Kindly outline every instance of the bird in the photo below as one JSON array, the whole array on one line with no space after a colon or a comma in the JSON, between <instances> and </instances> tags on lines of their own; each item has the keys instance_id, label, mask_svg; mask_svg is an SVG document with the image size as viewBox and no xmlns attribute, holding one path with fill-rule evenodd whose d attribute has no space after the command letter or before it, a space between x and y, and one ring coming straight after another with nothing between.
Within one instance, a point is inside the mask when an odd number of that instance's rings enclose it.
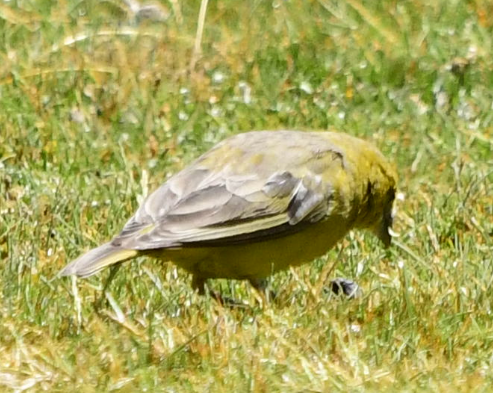
<instances>
[{"instance_id":1,"label":"bird","mask_svg":"<svg viewBox=\"0 0 493 393\"><path fill-rule=\"evenodd\" d=\"M140 256L150 256L165 262L172 262L192 275L192 288L200 294L206 293L207 280L217 278L247 280L261 293L265 292L268 278L277 272L308 263L324 255L353 229L370 230L387 248L391 243L391 230L393 219L393 203L396 195L397 177L395 168L372 143L346 133L323 131L276 130L239 133L222 141L166 181L146 198L134 214L112 240L80 256L60 271L59 276L73 275L83 278L91 276L106 268Z\"/></svg>"}]
</instances>

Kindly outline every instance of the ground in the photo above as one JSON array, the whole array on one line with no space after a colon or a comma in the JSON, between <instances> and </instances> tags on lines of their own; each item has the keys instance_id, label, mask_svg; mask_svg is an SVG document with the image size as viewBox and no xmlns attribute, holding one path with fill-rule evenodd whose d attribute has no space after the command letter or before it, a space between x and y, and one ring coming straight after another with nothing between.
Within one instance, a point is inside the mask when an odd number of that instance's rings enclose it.
<instances>
[{"instance_id":1,"label":"ground","mask_svg":"<svg viewBox=\"0 0 493 393\"><path fill-rule=\"evenodd\" d=\"M384 391L481 392L492 391L493 342L492 287L493 277L493 54L493 6L487 2L448 0L406 2L357 0L329 1L204 1L202 17L199 2L171 1L130 7L124 1L2 2L0 15L0 391L100 392L104 391L223 392L380 392ZM269 284L278 295L275 302L263 306L247 283L215 280L211 288L245 303L244 307L224 307L209 297L200 297L190 289L190 276L174 267L143 258L123 266L106 293L101 292L108 271L87 280L58 279L55 274L78 254L111 238L129 218L143 197L205 150L226 137L249 129L334 129L371 140L396 164L400 176L394 245L387 251L369 234L354 231L335 250L311 264L275 276ZM325 286L336 276L357 280L365 295L353 301L332 296ZM338 260L335 271L327 275L327 267Z\"/></svg>"}]
</instances>

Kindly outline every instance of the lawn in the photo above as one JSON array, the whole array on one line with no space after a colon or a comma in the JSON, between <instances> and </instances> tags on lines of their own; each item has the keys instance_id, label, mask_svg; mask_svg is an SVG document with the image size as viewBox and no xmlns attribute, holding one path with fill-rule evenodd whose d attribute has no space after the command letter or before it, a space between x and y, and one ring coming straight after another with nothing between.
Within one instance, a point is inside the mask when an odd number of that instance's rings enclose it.
<instances>
[{"instance_id":1,"label":"lawn","mask_svg":"<svg viewBox=\"0 0 493 393\"><path fill-rule=\"evenodd\" d=\"M493 4L481 0L388 1L352 0L202 1L188 1L172 0L147 6L118 0L17 1L1 2L0 8L0 391L101 392L489 392L493 387ZM247 283L221 280L211 282L211 288L244 303L242 307L223 307L209 296L201 297L190 289L190 276L172 265L145 258L124 265L105 293L102 289L109 271L84 280L56 277L58 271L78 255L115 235L148 193L203 152L227 136L251 129L334 129L373 141L396 166L400 177L394 245L387 251L369 233L353 232L323 259L272 277L271 285L277 294L276 301L263 306ZM324 287L334 276L355 279L365 293L360 299L349 300L331 295ZM337 260L337 266L328 279L323 268Z\"/></svg>"}]
</instances>

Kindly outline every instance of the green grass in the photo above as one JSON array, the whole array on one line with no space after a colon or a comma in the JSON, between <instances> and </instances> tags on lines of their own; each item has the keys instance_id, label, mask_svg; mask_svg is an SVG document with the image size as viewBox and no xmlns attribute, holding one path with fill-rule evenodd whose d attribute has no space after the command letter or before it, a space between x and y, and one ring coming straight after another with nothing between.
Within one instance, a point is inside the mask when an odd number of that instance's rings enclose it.
<instances>
[{"instance_id":1,"label":"green grass","mask_svg":"<svg viewBox=\"0 0 493 393\"><path fill-rule=\"evenodd\" d=\"M331 1L209 1L200 55L192 69L199 3L174 1L163 3L169 15L167 21L136 21L120 1L41 1L3 2L0 11L0 391L101 391L226 392L380 392L385 391L492 392L493 342L492 288L493 278L493 8L485 1L398 2L361 0ZM260 308L250 287L242 282L215 281L213 288L248 304L242 309L225 308L192 292L188 275L174 267L143 258L122 268L98 310L95 305L108 272L79 282L55 278L57 271L85 250L111 238L129 218L143 196L225 136L247 130L282 128L339 130L371 140L399 167L400 196L395 230L401 235L387 252L369 234L353 233L324 259L274 277L270 283L279 296L277 303ZM356 279L366 294L357 302L334 298L323 291L319 275L326 264L334 260L343 249L334 275Z\"/></svg>"}]
</instances>

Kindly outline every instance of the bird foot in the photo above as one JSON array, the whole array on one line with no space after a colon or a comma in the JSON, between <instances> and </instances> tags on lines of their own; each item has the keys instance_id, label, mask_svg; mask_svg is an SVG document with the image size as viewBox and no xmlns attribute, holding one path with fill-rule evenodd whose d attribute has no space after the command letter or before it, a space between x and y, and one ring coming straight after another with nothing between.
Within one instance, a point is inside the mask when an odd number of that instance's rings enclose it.
<instances>
[{"instance_id":1,"label":"bird foot","mask_svg":"<svg viewBox=\"0 0 493 393\"><path fill-rule=\"evenodd\" d=\"M210 296L215 300L221 305L225 307L232 308L246 308L247 306L246 304L234 299L234 298L223 296L219 293L215 291L209 291Z\"/></svg>"}]
</instances>

